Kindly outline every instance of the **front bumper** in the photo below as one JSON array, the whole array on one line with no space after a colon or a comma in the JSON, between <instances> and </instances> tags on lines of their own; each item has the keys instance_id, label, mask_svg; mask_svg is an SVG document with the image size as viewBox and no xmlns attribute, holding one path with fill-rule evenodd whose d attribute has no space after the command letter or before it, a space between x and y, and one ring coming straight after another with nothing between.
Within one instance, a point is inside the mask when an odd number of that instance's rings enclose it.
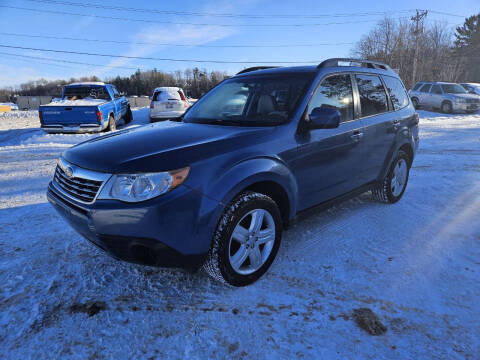
<instances>
[{"instance_id":1,"label":"front bumper","mask_svg":"<svg viewBox=\"0 0 480 360\"><path fill-rule=\"evenodd\" d=\"M61 216L69 223L72 228L89 241L115 258L135 263L159 266L169 266L196 269L201 265L209 249L214 230L209 225L209 220L218 204L194 191L182 186L160 197L140 203L126 203L115 200L98 200L89 205L79 203L64 196L50 183L47 192L47 198Z\"/></svg>"},{"instance_id":2,"label":"front bumper","mask_svg":"<svg viewBox=\"0 0 480 360\"><path fill-rule=\"evenodd\" d=\"M476 104L460 103L453 103L453 111L456 112L471 112L478 111L480 108L480 104Z\"/></svg>"},{"instance_id":3,"label":"front bumper","mask_svg":"<svg viewBox=\"0 0 480 360\"><path fill-rule=\"evenodd\" d=\"M97 124L82 124L70 125L53 124L51 125L42 125L41 127L45 132L52 133L81 133L100 132L104 130L106 126Z\"/></svg>"}]
</instances>

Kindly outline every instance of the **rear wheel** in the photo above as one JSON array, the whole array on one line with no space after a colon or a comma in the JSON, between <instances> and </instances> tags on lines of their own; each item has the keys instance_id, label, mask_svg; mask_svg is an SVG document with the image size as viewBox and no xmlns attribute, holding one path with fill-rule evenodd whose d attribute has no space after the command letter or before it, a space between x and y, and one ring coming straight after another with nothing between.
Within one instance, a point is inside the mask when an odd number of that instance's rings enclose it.
<instances>
[{"instance_id":1,"label":"rear wheel","mask_svg":"<svg viewBox=\"0 0 480 360\"><path fill-rule=\"evenodd\" d=\"M408 182L411 160L407 154L404 151L400 150L392 163L388 173L381 183L377 184L372 191L373 197L380 202L389 203L394 203L400 200L404 193Z\"/></svg>"},{"instance_id":2,"label":"rear wheel","mask_svg":"<svg viewBox=\"0 0 480 360\"><path fill-rule=\"evenodd\" d=\"M244 286L253 283L265 273L272 263L278 251L280 245L282 230L282 219L277 205L272 199L265 195L253 192L245 192L236 197L225 211L218 224L207 259L203 266L204 270L212 277L222 282L235 286Z\"/></svg>"},{"instance_id":3,"label":"rear wheel","mask_svg":"<svg viewBox=\"0 0 480 360\"><path fill-rule=\"evenodd\" d=\"M108 131L115 131L116 129L116 124L115 119L113 115L111 115L109 116L108 125Z\"/></svg>"},{"instance_id":4,"label":"rear wheel","mask_svg":"<svg viewBox=\"0 0 480 360\"><path fill-rule=\"evenodd\" d=\"M448 114L452 112L452 106L451 102L447 101L444 101L441 106L441 111Z\"/></svg>"},{"instance_id":5,"label":"rear wheel","mask_svg":"<svg viewBox=\"0 0 480 360\"><path fill-rule=\"evenodd\" d=\"M418 99L414 97L415 98L410 99L412 100L412 103L415 109L418 109L419 107L419 103Z\"/></svg>"}]
</instances>

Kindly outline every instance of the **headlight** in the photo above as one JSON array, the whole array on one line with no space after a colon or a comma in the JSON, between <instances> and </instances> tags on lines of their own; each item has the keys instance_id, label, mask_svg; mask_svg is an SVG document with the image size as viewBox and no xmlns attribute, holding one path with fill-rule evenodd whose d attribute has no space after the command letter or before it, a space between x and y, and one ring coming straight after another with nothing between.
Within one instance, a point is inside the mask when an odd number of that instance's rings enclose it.
<instances>
[{"instance_id":1,"label":"headlight","mask_svg":"<svg viewBox=\"0 0 480 360\"><path fill-rule=\"evenodd\" d=\"M466 99L461 98L457 98L456 101L458 103L466 103L467 102Z\"/></svg>"},{"instance_id":2,"label":"headlight","mask_svg":"<svg viewBox=\"0 0 480 360\"><path fill-rule=\"evenodd\" d=\"M187 177L190 169L188 166L184 168L168 172L152 173L128 174L114 175L110 178L99 197L99 199L115 199L128 202L139 202L153 198L163 194L173 189L183 183Z\"/></svg>"}]
</instances>

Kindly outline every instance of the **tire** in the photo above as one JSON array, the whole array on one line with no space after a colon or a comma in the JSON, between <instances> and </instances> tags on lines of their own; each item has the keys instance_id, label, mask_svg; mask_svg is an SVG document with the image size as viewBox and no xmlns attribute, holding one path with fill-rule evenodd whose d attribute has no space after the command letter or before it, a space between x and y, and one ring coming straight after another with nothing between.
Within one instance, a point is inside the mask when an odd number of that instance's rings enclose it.
<instances>
[{"instance_id":1,"label":"tire","mask_svg":"<svg viewBox=\"0 0 480 360\"><path fill-rule=\"evenodd\" d=\"M444 101L441 105L441 111L448 114L452 113L452 106L451 102L447 101Z\"/></svg>"},{"instance_id":2,"label":"tire","mask_svg":"<svg viewBox=\"0 0 480 360\"><path fill-rule=\"evenodd\" d=\"M124 117L125 124L129 124L132 121L133 117L132 112L130 107L128 105L127 110L127 111Z\"/></svg>"},{"instance_id":3,"label":"tire","mask_svg":"<svg viewBox=\"0 0 480 360\"><path fill-rule=\"evenodd\" d=\"M113 115L109 115L108 126L107 130L110 131L115 131L116 129L116 124L115 119Z\"/></svg>"},{"instance_id":4,"label":"tire","mask_svg":"<svg viewBox=\"0 0 480 360\"><path fill-rule=\"evenodd\" d=\"M418 109L419 107L419 103L418 99L414 97L414 98L411 99L413 105L415 109Z\"/></svg>"},{"instance_id":5,"label":"tire","mask_svg":"<svg viewBox=\"0 0 480 360\"><path fill-rule=\"evenodd\" d=\"M245 286L253 283L265 273L273 262L277 254L280 245L282 233L282 218L277 204L268 196L254 192L244 192L235 198L226 208L218 224L212 240L212 244L203 268L208 274L218 281L235 286ZM259 237L260 233L265 234L265 238ZM261 222L253 220L262 218ZM237 235L233 235L235 229Z\"/></svg>"},{"instance_id":6,"label":"tire","mask_svg":"<svg viewBox=\"0 0 480 360\"><path fill-rule=\"evenodd\" d=\"M394 160L386 176L381 183L375 186L372 190L373 197L380 202L393 204L400 200L404 193L408 182L410 166L411 166L411 160L407 154L404 151L400 150Z\"/></svg>"}]
</instances>

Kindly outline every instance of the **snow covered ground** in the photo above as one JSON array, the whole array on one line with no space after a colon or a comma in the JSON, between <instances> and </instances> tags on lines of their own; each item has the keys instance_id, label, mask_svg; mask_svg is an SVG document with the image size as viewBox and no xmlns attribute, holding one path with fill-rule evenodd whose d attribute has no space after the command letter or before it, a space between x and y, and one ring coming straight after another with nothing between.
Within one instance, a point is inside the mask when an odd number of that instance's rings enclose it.
<instances>
[{"instance_id":1,"label":"snow covered ground","mask_svg":"<svg viewBox=\"0 0 480 360\"><path fill-rule=\"evenodd\" d=\"M301 358L320 359L480 359L480 115L446 115L420 111L421 143L405 196L395 205L376 204L367 194L304 220L285 233L277 259L266 276L247 288L232 288L221 285L202 273L190 274L182 270L145 267L116 261L91 246L65 224L46 201L45 192L59 154L70 146L95 135L47 135L41 132L36 112L0 116L0 358L31 359L71 358L200 359L208 358L257 359ZM352 318L353 308L371 308L388 328L384 335L372 336L356 326ZM136 109L131 127L148 122L148 109Z\"/></svg>"}]
</instances>

